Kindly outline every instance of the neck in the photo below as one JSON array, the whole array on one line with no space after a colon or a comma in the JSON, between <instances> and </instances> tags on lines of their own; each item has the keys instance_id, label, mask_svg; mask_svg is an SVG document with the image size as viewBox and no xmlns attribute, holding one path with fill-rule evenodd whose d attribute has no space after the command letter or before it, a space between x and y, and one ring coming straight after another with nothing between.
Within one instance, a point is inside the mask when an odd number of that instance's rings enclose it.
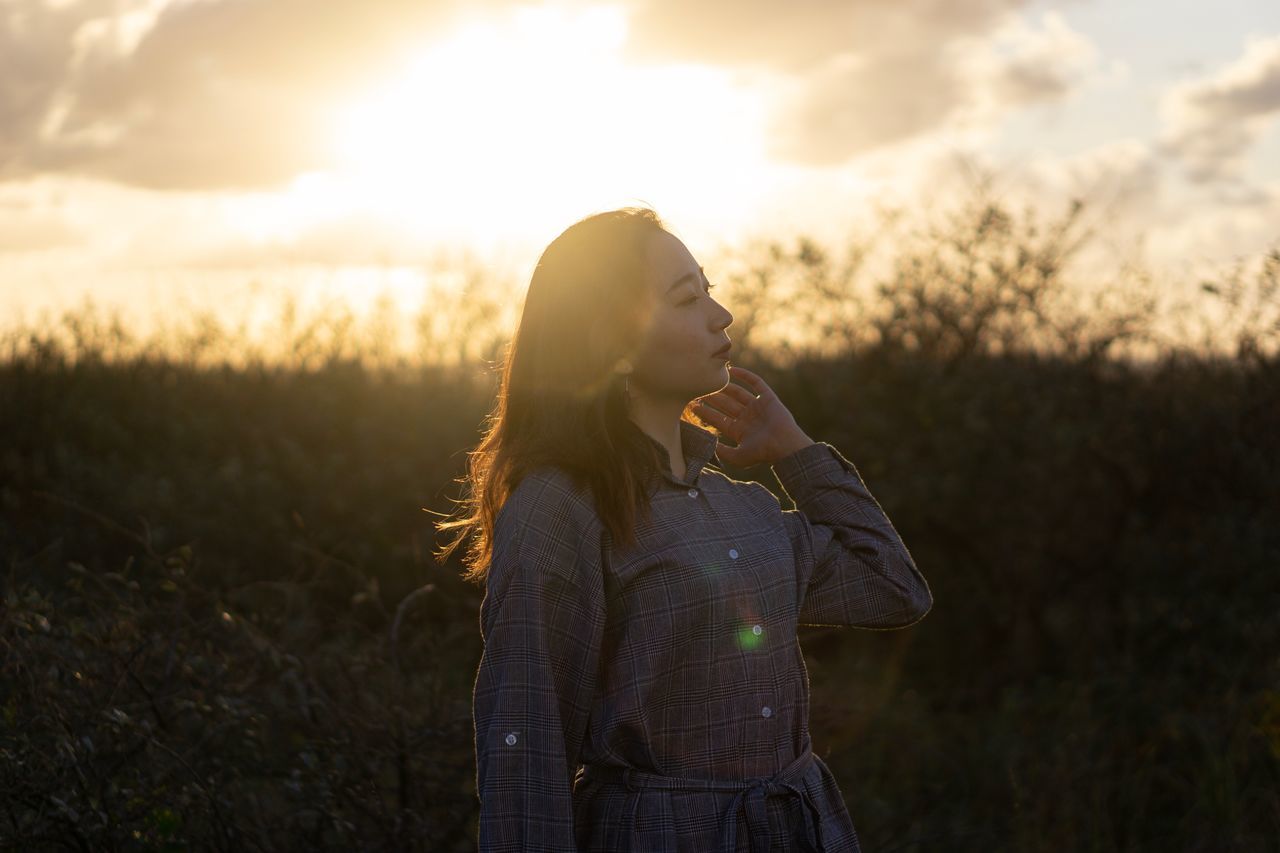
<instances>
[{"instance_id":1,"label":"neck","mask_svg":"<svg viewBox=\"0 0 1280 853\"><path fill-rule=\"evenodd\" d=\"M677 401L654 399L632 393L630 412L631 419L647 434L666 448L669 458L673 475L678 479L683 479L687 468L681 438L680 420L685 404Z\"/></svg>"}]
</instances>

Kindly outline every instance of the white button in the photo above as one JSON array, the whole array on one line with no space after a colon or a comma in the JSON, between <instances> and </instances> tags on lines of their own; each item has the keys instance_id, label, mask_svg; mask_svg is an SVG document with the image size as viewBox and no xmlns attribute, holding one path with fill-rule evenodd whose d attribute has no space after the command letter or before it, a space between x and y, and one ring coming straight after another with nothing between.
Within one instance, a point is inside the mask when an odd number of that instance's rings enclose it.
<instances>
[{"instance_id":1,"label":"white button","mask_svg":"<svg viewBox=\"0 0 1280 853\"><path fill-rule=\"evenodd\" d=\"M689 497L694 498L698 497L698 490L695 488L690 488L687 493Z\"/></svg>"},{"instance_id":2,"label":"white button","mask_svg":"<svg viewBox=\"0 0 1280 853\"><path fill-rule=\"evenodd\" d=\"M738 549L730 549L728 553L731 559L737 559L739 555Z\"/></svg>"},{"instance_id":3,"label":"white button","mask_svg":"<svg viewBox=\"0 0 1280 853\"><path fill-rule=\"evenodd\" d=\"M768 706L764 706L761 711L762 716L767 718L771 716L773 710Z\"/></svg>"},{"instance_id":4,"label":"white button","mask_svg":"<svg viewBox=\"0 0 1280 853\"><path fill-rule=\"evenodd\" d=\"M517 737L515 733L508 733L505 738L505 743L508 745L515 745L517 742Z\"/></svg>"},{"instance_id":5,"label":"white button","mask_svg":"<svg viewBox=\"0 0 1280 853\"><path fill-rule=\"evenodd\" d=\"M759 624L755 624L752 629L752 633L757 636L761 635L763 630L762 626Z\"/></svg>"}]
</instances>

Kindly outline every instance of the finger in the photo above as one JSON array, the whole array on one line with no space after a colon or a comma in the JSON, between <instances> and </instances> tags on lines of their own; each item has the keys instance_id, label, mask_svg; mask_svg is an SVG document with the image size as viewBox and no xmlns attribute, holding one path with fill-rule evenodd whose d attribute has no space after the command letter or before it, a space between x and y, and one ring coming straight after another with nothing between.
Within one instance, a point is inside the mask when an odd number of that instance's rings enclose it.
<instances>
[{"instance_id":1,"label":"finger","mask_svg":"<svg viewBox=\"0 0 1280 853\"><path fill-rule=\"evenodd\" d=\"M700 401L695 406L695 411L698 416L722 432L728 429L734 420L734 416L721 411Z\"/></svg>"},{"instance_id":2,"label":"finger","mask_svg":"<svg viewBox=\"0 0 1280 853\"><path fill-rule=\"evenodd\" d=\"M720 460L739 468L749 468L758 463L753 451L744 449L742 445L730 446L720 443L717 447L715 453Z\"/></svg>"},{"instance_id":3,"label":"finger","mask_svg":"<svg viewBox=\"0 0 1280 853\"><path fill-rule=\"evenodd\" d=\"M744 407L755 402L757 398L752 392L741 386L730 383L719 392L732 399L739 405Z\"/></svg>"},{"instance_id":4,"label":"finger","mask_svg":"<svg viewBox=\"0 0 1280 853\"><path fill-rule=\"evenodd\" d=\"M717 445L715 452L718 458L727 463L742 468L741 464L740 449L721 443Z\"/></svg>"},{"instance_id":5,"label":"finger","mask_svg":"<svg viewBox=\"0 0 1280 853\"><path fill-rule=\"evenodd\" d=\"M696 403L711 407L731 417L738 417L744 408L743 404L729 395L719 392L699 399Z\"/></svg>"},{"instance_id":6,"label":"finger","mask_svg":"<svg viewBox=\"0 0 1280 853\"><path fill-rule=\"evenodd\" d=\"M768 384L760 377L751 371L736 365L731 365L729 369L733 378L739 381L758 396L762 396L770 391Z\"/></svg>"},{"instance_id":7,"label":"finger","mask_svg":"<svg viewBox=\"0 0 1280 853\"><path fill-rule=\"evenodd\" d=\"M694 400L704 402L715 404L721 404L729 402L733 399L730 395L726 393L725 389L732 386L727 384L725 387L715 392L704 395Z\"/></svg>"}]
</instances>

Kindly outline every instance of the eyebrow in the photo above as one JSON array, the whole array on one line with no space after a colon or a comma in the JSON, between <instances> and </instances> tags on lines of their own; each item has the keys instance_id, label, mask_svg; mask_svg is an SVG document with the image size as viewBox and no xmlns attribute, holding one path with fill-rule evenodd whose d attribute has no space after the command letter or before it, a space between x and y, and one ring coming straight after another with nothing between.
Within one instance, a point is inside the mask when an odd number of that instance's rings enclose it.
<instances>
[{"instance_id":1,"label":"eyebrow","mask_svg":"<svg viewBox=\"0 0 1280 853\"><path fill-rule=\"evenodd\" d=\"M698 280L700 276L705 278L705 268L699 265L699 274L687 273L678 278L671 284L666 292L668 294L689 280Z\"/></svg>"}]
</instances>

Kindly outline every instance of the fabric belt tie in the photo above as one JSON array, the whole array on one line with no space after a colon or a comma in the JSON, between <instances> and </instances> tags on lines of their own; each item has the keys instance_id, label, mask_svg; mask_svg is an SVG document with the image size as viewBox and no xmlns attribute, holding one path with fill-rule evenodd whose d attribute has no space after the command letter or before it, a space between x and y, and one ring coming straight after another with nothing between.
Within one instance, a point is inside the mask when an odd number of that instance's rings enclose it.
<instances>
[{"instance_id":1,"label":"fabric belt tie","mask_svg":"<svg viewBox=\"0 0 1280 853\"><path fill-rule=\"evenodd\" d=\"M789 764L772 777L758 777L742 780L724 780L674 777L623 766L592 764L583 765L581 779L625 784L630 792L645 789L704 792L730 792L736 794L723 817L728 830L724 840L723 853L735 853L737 845L737 815L744 814L748 828L751 853L768 853L770 846L770 832L765 803L766 797L794 795L800 800L811 819L805 822L804 839L813 853L822 853L821 832L821 815L803 787L802 779L814 760L810 743L806 743L804 750Z\"/></svg>"}]
</instances>

